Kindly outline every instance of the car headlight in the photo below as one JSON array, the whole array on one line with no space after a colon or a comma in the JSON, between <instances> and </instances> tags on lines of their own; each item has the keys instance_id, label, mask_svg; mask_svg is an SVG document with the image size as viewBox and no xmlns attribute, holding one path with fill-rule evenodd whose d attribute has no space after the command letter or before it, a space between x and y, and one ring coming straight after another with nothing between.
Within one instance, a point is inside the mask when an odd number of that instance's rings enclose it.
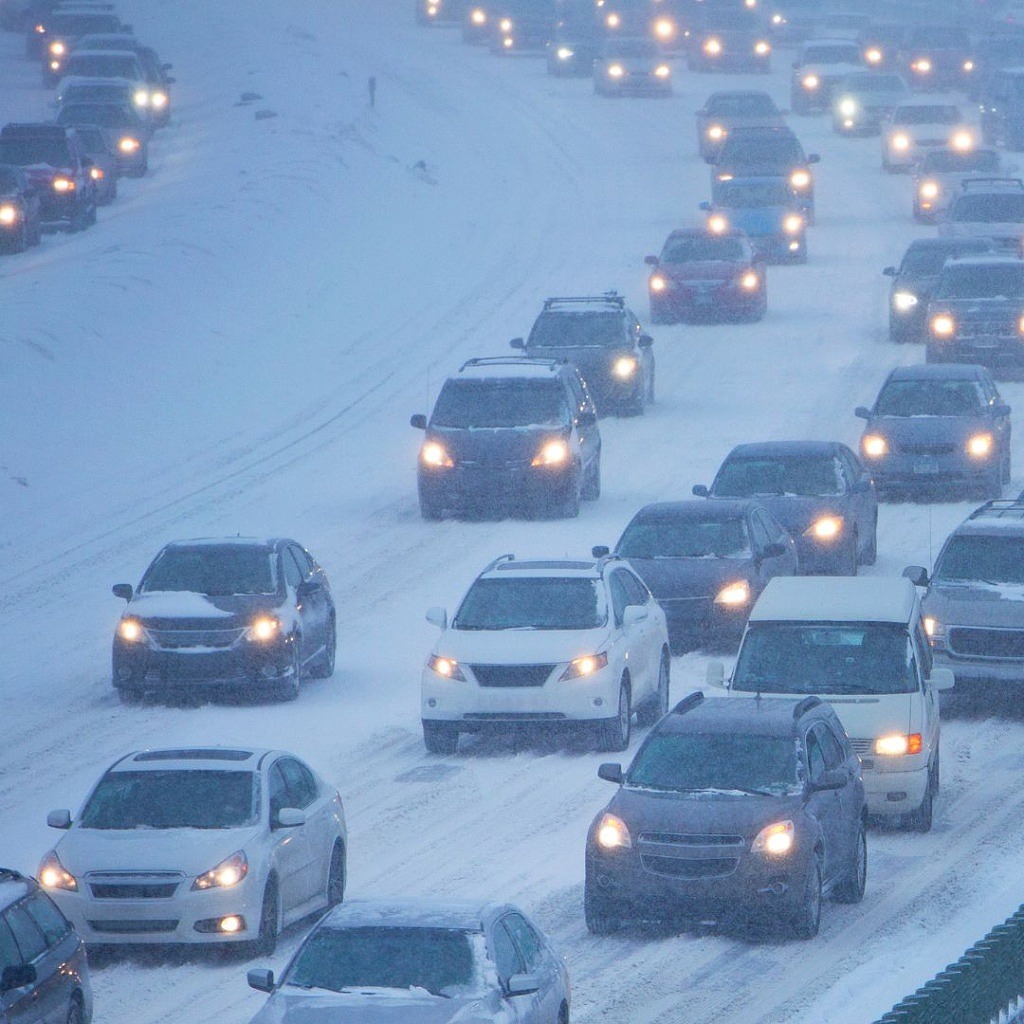
<instances>
[{"instance_id":1,"label":"car headlight","mask_svg":"<svg viewBox=\"0 0 1024 1024\"><path fill-rule=\"evenodd\" d=\"M155 109L161 109L165 107L169 100L168 94L162 91L154 91L150 96L150 104Z\"/></svg>"},{"instance_id":2,"label":"car headlight","mask_svg":"<svg viewBox=\"0 0 1024 1024\"><path fill-rule=\"evenodd\" d=\"M618 64L613 64L608 66L607 71L607 76L614 78L619 78L623 76L624 72L624 68Z\"/></svg>"},{"instance_id":3,"label":"car headlight","mask_svg":"<svg viewBox=\"0 0 1024 1024\"><path fill-rule=\"evenodd\" d=\"M813 74L809 74L802 77L801 84L804 89L809 91L813 91L817 90L820 84L820 80L818 76Z\"/></svg>"},{"instance_id":4,"label":"car headlight","mask_svg":"<svg viewBox=\"0 0 1024 1024\"><path fill-rule=\"evenodd\" d=\"M248 863L244 851L237 851L210 870L198 876L192 884L192 890L206 890L214 888L229 888L235 886L244 879L248 871Z\"/></svg>"},{"instance_id":5,"label":"car headlight","mask_svg":"<svg viewBox=\"0 0 1024 1024\"><path fill-rule=\"evenodd\" d=\"M729 225L727 219L718 213L709 217L707 221L707 226L710 231L717 234L721 234L728 230Z\"/></svg>"},{"instance_id":6,"label":"car headlight","mask_svg":"<svg viewBox=\"0 0 1024 1024\"><path fill-rule=\"evenodd\" d=\"M669 286L668 280L663 276L659 274L653 274L649 280L649 288L651 292L658 293L665 291Z\"/></svg>"},{"instance_id":7,"label":"car headlight","mask_svg":"<svg viewBox=\"0 0 1024 1024\"><path fill-rule=\"evenodd\" d=\"M54 41L49 48L51 54L58 57L64 55L66 51L66 47L64 43L59 41Z\"/></svg>"},{"instance_id":8,"label":"car headlight","mask_svg":"<svg viewBox=\"0 0 1024 1024\"><path fill-rule=\"evenodd\" d=\"M783 227L786 232L792 234L798 234L804 227L804 221L802 217L796 214L792 214L785 217L783 221Z\"/></svg>"},{"instance_id":9,"label":"car headlight","mask_svg":"<svg viewBox=\"0 0 1024 1024\"><path fill-rule=\"evenodd\" d=\"M862 450L867 457L872 458L877 458L888 454L889 450L887 439L880 435L865 435L862 439Z\"/></svg>"},{"instance_id":10,"label":"car headlight","mask_svg":"<svg viewBox=\"0 0 1024 1024\"><path fill-rule=\"evenodd\" d=\"M947 338L955 334L956 324L952 316L945 314L939 314L931 318L930 327L932 335L939 338Z\"/></svg>"},{"instance_id":11,"label":"car headlight","mask_svg":"<svg viewBox=\"0 0 1024 1024\"><path fill-rule=\"evenodd\" d=\"M476 8L471 11L470 18L471 22L475 25L480 26L485 24L487 19L486 13L481 8Z\"/></svg>"},{"instance_id":12,"label":"car headlight","mask_svg":"<svg viewBox=\"0 0 1024 1024\"><path fill-rule=\"evenodd\" d=\"M716 175L717 180L721 182L726 182L730 181L734 179L734 175L729 172L721 172Z\"/></svg>"},{"instance_id":13,"label":"car headlight","mask_svg":"<svg viewBox=\"0 0 1024 1024\"><path fill-rule=\"evenodd\" d=\"M605 812L596 831L596 840L599 846L606 850L632 848L632 843L630 833L625 823L618 816Z\"/></svg>"},{"instance_id":14,"label":"car headlight","mask_svg":"<svg viewBox=\"0 0 1024 1024\"><path fill-rule=\"evenodd\" d=\"M18 208L12 204L2 204L0 207L0 224L7 225L12 225L18 220Z\"/></svg>"},{"instance_id":15,"label":"car headlight","mask_svg":"<svg viewBox=\"0 0 1024 1024\"><path fill-rule=\"evenodd\" d=\"M944 643L946 635L945 625L932 616L925 616L922 621L925 632L932 646L936 646L941 647Z\"/></svg>"},{"instance_id":16,"label":"car headlight","mask_svg":"<svg viewBox=\"0 0 1024 1024\"><path fill-rule=\"evenodd\" d=\"M654 73L656 77L664 79L669 77L671 73L670 69L668 65L663 64L657 66Z\"/></svg>"},{"instance_id":17,"label":"car headlight","mask_svg":"<svg viewBox=\"0 0 1024 1024\"><path fill-rule=\"evenodd\" d=\"M420 460L426 466L437 468L449 468L453 466L454 462L443 445L436 441L426 441L420 449Z\"/></svg>"},{"instance_id":18,"label":"car headlight","mask_svg":"<svg viewBox=\"0 0 1024 1024\"><path fill-rule=\"evenodd\" d=\"M37 874L38 881L45 889L61 889L72 892L78 891L77 880L62 865L54 849L44 856L40 864Z\"/></svg>"},{"instance_id":19,"label":"car headlight","mask_svg":"<svg viewBox=\"0 0 1024 1024\"><path fill-rule=\"evenodd\" d=\"M144 638L144 629L139 619L132 617L126 617L121 619L118 625L117 630L118 635L121 640L131 643L138 642Z\"/></svg>"},{"instance_id":20,"label":"car headlight","mask_svg":"<svg viewBox=\"0 0 1024 1024\"><path fill-rule=\"evenodd\" d=\"M605 19L607 27L615 29L621 26L621 18L616 12L610 12Z\"/></svg>"},{"instance_id":21,"label":"car headlight","mask_svg":"<svg viewBox=\"0 0 1024 1024\"><path fill-rule=\"evenodd\" d=\"M255 618L250 625L247 635L250 640L260 643L267 643L277 638L281 630L281 623L279 619L273 616L263 615Z\"/></svg>"},{"instance_id":22,"label":"car headlight","mask_svg":"<svg viewBox=\"0 0 1024 1024\"><path fill-rule=\"evenodd\" d=\"M531 464L535 467L542 466L556 466L564 464L569 459L569 449L567 443L560 439L546 442L534 457Z\"/></svg>"},{"instance_id":23,"label":"car headlight","mask_svg":"<svg viewBox=\"0 0 1024 1024\"><path fill-rule=\"evenodd\" d=\"M805 532L806 535L820 541L832 541L838 538L843 530L843 518L836 516L822 516L810 525Z\"/></svg>"},{"instance_id":24,"label":"car headlight","mask_svg":"<svg viewBox=\"0 0 1024 1024\"><path fill-rule=\"evenodd\" d=\"M911 68L916 72L920 74L927 74L931 72L932 68L932 62L927 58L919 58L911 63Z\"/></svg>"},{"instance_id":25,"label":"car headlight","mask_svg":"<svg viewBox=\"0 0 1024 1024\"><path fill-rule=\"evenodd\" d=\"M95 167L90 168L90 176L93 181L97 181L102 180L105 176L105 172L101 168Z\"/></svg>"},{"instance_id":26,"label":"car headlight","mask_svg":"<svg viewBox=\"0 0 1024 1024\"><path fill-rule=\"evenodd\" d=\"M919 196L925 199L933 199L937 197L940 191L938 183L931 181L923 181L919 187Z\"/></svg>"},{"instance_id":27,"label":"car headlight","mask_svg":"<svg viewBox=\"0 0 1024 1024\"><path fill-rule=\"evenodd\" d=\"M560 681L586 677L592 675L608 665L608 654L603 652L598 654L585 656L574 659L566 668L560 677Z\"/></svg>"},{"instance_id":28,"label":"car headlight","mask_svg":"<svg viewBox=\"0 0 1024 1024\"><path fill-rule=\"evenodd\" d=\"M662 40L669 40L675 35L676 29L675 23L670 18L660 18L655 22L654 29L655 35Z\"/></svg>"},{"instance_id":29,"label":"car headlight","mask_svg":"<svg viewBox=\"0 0 1024 1024\"><path fill-rule=\"evenodd\" d=\"M975 65L972 60L965 60L962 65L962 70L968 73L974 70Z\"/></svg>"},{"instance_id":30,"label":"car headlight","mask_svg":"<svg viewBox=\"0 0 1024 1024\"><path fill-rule=\"evenodd\" d=\"M567 47L561 47L555 52L559 60L566 61L570 59L574 56L574 51Z\"/></svg>"},{"instance_id":31,"label":"car headlight","mask_svg":"<svg viewBox=\"0 0 1024 1024\"><path fill-rule=\"evenodd\" d=\"M1018 322L1018 332L1024 335L1024 316L1021 316Z\"/></svg>"},{"instance_id":32,"label":"car headlight","mask_svg":"<svg viewBox=\"0 0 1024 1024\"><path fill-rule=\"evenodd\" d=\"M882 51L875 47L873 47L866 50L863 55L865 61L869 64L877 64L881 62L883 57Z\"/></svg>"},{"instance_id":33,"label":"car headlight","mask_svg":"<svg viewBox=\"0 0 1024 1024\"><path fill-rule=\"evenodd\" d=\"M714 141L720 141L727 136L726 130L720 125L715 124L708 127L706 133L708 138Z\"/></svg>"},{"instance_id":34,"label":"car headlight","mask_svg":"<svg viewBox=\"0 0 1024 1024\"><path fill-rule=\"evenodd\" d=\"M798 189L806 189L811 183L811 174L806 170L800 169L793 172L790 177L790 183L793 188Z\"/></svg>"},{"instance_id":35,"label":"car headlight","mask_svg":"<svg viewBox=\"0 0 1024 1024\"><path fill-rule=\"evenodd\" d=\"M748 271L740 278L739 283L742 288L749 291L757 289L760 284L760 278L754 271Z\"/></svg>"},{"instance_id":36,"label":"car headlight","mask_svg":"<svg viewBox=\"0 0 1024 1024\"><path fill-rule=\"evenodd\" d=\"M767 56L771 51L771 47L766 41L760 40L755 43L754 52L759 56Z\"/></svg>"},{"instance_id":37,"label":"car headlight","mask_svg":"<svg viewBox=\"0 0 1024 1024\"><path fill-rule=\"evenodd\" d=\"M52 184L54 191L63 193L75 191L76 186L74 181L64 176L58 176L53 179Z\"/></svg>"},{"instance_id":38,"label":"car headlight","mask_svg":"<svg viewBox=\"0 0 1024 1024\"><path fill-rule=\"evenodd\" d=\"M751 853L762 853L774 856L783 856L790 853L795 843L795 827L792 820L787 820L768 825L762 829L754 839L751 849Z\"/></svg>"},{"instance_id":39,"label":"car headlight","mask_svg":"<svg viewBox=\"0 0 1024 1024\"><path fill-rule=\"evenodd\" d=\"M51 59L49 66L52 71L59 71L61 64L59 59Z\"/></svg>"},{"instance_id":40,"label":"car headlight","mask_svg":"<svg viewBox=\"0 0 1024 1024\"><path fill-rule=\"evenodd\" d=\"M716 605L735 607L749 604L751 594L749 583L743 580L731 583L720 589L713 600Z\"/></svg>"},{"instance_id":41,"label":"car headlight","mask_svg":"<svg viewBox=\"0 0 1024 1024\"><path fill-rule=\"evenodd\" d=\"M510 36L505 36L502 41L504 48L511 48L514 44L514 39Z\"/></svg>"},{"instance_id":42,"label":"car headlight","mask_svg":"<svg viewBox=\"0 0 1024 1024\"><path fill-rule=\"evenodd\" d=\"M513 23L511 19L507 18L502 18L499 22L499 26L502 32L510 32L513 27Z\"/></svg>"},{"instance_id":43,"label":"car headlight","mask_svg":"<svg viewBox=\"0 0 1024 1024\"><path fill-rule=\"evenodd\" d=\"M846 117L852 117L858 112L858 105L856 101L850 98L843 98L838 105L838 109L841 114Z\"/></svg>"},{"instance_id":44,"label":"car headlight","mask_svg":"<svg viewBox=\"0 0 1024 1024\"><path fill-rule=\"evenodd\" d=\"M145 107L149 105L151 98L148 91L140 89L135 91L133 95L133 101L137 107Z\"/></svg>"},{"instance_id":45,"label":"car headlight","mask_svg":"<svg viewBox=\"0 0 1024 1024\"><path fill-rule=\"evenodd\" d=\"M716 56L720 54L722 50L722 45L720 40L714 37L704 40L703 49L705 53L711 56Z\"/></svg>"},{"instance_id":46,"label":"car headlight","mask_svg":"<svg viewBox=\"0 0 1024 1024\"><path fill-rule=\"evenodd\" d=\"M445 678L458 681L465 681L465 677L457 661L450 658L438 655L431 655L427 661L427 667L437 674Z\"/></svg>"},{"instance_id":47,"label":"car headlight","mask_svg":"<svg viewBox=\"0 0 1024 1024\"><path fill-rule=\"evenodd\" d=\"M971 150L974 146L974 138L971 132L962 130L954 133L951 138L950 143L953 149L963 152Z\"/></svg>"},{"instance_id":48,"label":"car headlight","mask_svg":"<svg viewBox=\"0 0 1024 1024\"><path fill-rule=\"evenodd\" d=\"M971 457L978 458L987 458L992 452L994 444L994 440L991 434L982 433L974 435L967 440L966 447L967 452Z\"/></svg>"},{"instance_id":49,"label":"car headlight","mask_svg":"<svg viewBox=\"0 0 1024 1024\"><path fill-rule=\"evenodd\" d=\"M905 734L894 733L877 738L874 744L874 754L882 756L892 756L909 755L921 753L924 744L921 733Z\"/></svg>"},{"instance_id":50,"label":"car headlight","mask_svg":"<svg viewBox=\"0 0 1024 1024\"><path fill-rule=\"evenodd\" d=\"M900 312L907 312L917 306L919 301L916 295L910 292L901 290L894 293L892 301L896 310Z\"/></svg>"},{"instance_id":51,"label":"car headlight","mask_svg":"<svg viewBox=\"0 0 1024 1024\"><path fill-rule=\"evenodd\" d=\"M141 143L136 138L129 136L122 137L118 144L118 149L125 154L133 154L140 149Z\"/></svg>"},{"instance_id":52,"label":"car headlight","mask_svg":"<svg viewBox=\"0 0 1024 1024\"><path fill-rule=\"evenodd\" d=\"M908 149L910 145L910 138L904 133L897 133L889 137L889 144L891 148L900 151L904 151Z\"/></svg>"},{"instance_id":53,"label":"car headlight","mask_svg":"<svg viewBox=\"0 0 1024 1024\"><path fill-rule=\"evenodd\" d=\"M612 369L613 375L621 380L627 380L631 378L635 375L638 365L637 359L632 356L623 356L615 360Z\"/></svg>"}]
</instances>

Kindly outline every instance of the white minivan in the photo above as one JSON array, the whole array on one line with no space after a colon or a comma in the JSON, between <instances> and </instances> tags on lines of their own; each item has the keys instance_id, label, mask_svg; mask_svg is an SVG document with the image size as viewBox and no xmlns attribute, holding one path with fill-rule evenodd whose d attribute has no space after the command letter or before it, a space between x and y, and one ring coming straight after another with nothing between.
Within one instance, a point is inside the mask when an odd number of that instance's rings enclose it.
<instances>
[{"instance_id":1,"label":"white minivan","mask_svg":"<svg viewBox=\"0 0 1024 1024\"><path fill-rule=\"evenodd\" d=\"M869 812L874 815L899 816L900 822L921 832L931 829L933 801L939 787L940 724L938 691L954 686L952 672L932 666L932 658L922 622L919 597L910 578L869 578L779 577L769 582L750 614L732 676L726 680L722 662L708 665L708 682L736 695L792 698L815 694L834 706L860 758Z\"/></svg>"}]
</instances>

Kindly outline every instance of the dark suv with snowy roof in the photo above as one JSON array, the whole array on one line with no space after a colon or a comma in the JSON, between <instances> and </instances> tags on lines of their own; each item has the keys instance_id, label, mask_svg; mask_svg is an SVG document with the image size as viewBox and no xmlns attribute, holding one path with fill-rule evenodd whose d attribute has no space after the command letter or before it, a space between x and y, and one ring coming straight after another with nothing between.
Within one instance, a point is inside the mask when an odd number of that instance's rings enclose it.
<instances>
[{"instance_id":1,"label":"dark suv with snowy roof","mask_svg":"<svg viewBox=\"0 0 1024 1024\"><path fill-rule=\"evenodd\" d=\"M813 696L801 700L748 698L706 701L700 691L690 694L654 726L625 773L619 764L601 764L599 777L620 784L617 793L592 822L586 844L585 913L588 930L601 935L616 930L624 920L660 917L674 910L686 916L713 917L741 927L760 920L782 925L802 939L818 934L822 896L855 903L863 897L866 877L866 805L859 761L832 706Z\"/></svg>"}]
</instances>

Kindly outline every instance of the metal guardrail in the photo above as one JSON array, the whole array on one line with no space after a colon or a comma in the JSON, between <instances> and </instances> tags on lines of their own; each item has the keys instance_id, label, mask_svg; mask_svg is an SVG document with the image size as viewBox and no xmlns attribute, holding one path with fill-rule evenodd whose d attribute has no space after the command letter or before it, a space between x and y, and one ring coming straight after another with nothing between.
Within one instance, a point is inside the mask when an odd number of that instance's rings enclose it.
<instances>
[{"instance_id":1,"label":"metal guardrail","mask_svg":"<svg viewBox=\"0 0 1024 1024\"><path fill-rule=\"evenodd\" d=\"M874 1024L1010 1024L1024 1019L1021 1008L1024 997L1024 905L1002 924L995 927L982 939L930 981L896 1005Z\"/></svg>"}]
</instances>

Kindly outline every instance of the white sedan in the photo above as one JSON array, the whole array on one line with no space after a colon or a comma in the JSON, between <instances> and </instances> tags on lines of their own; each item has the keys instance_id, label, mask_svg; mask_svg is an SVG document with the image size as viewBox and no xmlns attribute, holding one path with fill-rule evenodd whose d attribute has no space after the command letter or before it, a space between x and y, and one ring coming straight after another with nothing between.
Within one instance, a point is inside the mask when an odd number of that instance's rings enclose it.
<instances>
[{"instance_id":1,"label":"white sedan","mask_svg":"<svg viewBox=\"0 0 1024 1024\"><path fill-rule=\"evenodd\" d=\"M607 556L585 561L520 561L505 555L491 563L472 584L450 624L445 609L431 608L426 617L444 631L424 666L421 683L421 716L425 746L433 753L454 753L460 734L516 723L584 728L594 731L601 750L623 750L629 746L633 711L641 724L653 724L668 708L670 659L665 614L627 562Z\"/></svg>"},{"instance_id":2,"label":"white sedan","mask_svg":"<svg viewBox=\"0 0 1024 1024\"><path fill-rule=\"evenodd\" d=\"M75 821L68 810L51 811L48 825L68 832L42 860L37 878L85 940L89 944L249 943L252 952L263 955L273 952L280 929L303 917L341 902L345 887L347 837L341 796L296 756L282 751L224 748L189 748L133 752L116 761L94 786Z\"/></svg>"},{"instance_id":3,"label":"white sedan","mask_svg":"<svg viewBox=\"0 0 1024 1024\"><path fill-rule=\"evenodd\" d=\"M881 160L883 169L890 172L912 169L926 154L937 149L950 149L956 152L968 152L978 144L977 131L967 123L956 105L942 102L907 102L897 106L882 127L881 138Z\"/></svg>"}]
</instances>

